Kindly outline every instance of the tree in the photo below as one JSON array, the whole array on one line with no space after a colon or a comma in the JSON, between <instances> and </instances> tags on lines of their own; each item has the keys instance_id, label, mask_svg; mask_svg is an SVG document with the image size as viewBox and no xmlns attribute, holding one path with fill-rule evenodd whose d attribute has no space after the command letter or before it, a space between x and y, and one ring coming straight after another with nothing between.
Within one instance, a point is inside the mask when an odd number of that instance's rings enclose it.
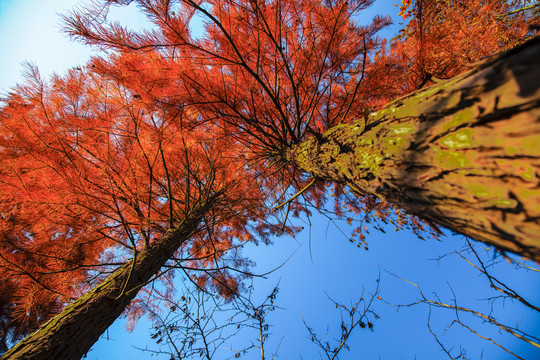
<instances>
[{"instance_id":1,"label":"tree","mask_svg":"<svg viewBox=\"0 0 540 360\"><path fill-rule=\"evenodd\" d=\"M530 61L540 56L540 43L538 39L483 63L473 70L452 79L400 98L379 111L371 113L365 118L334 127L318 138L314 137L290 149L284 158L319 179L331 179L348 185L360 194L373 194L409 212L481 241L535 260L540 260L539 211L540 190L537 185L537 170L540 166L537 142L540 132L538 87L540 70Z\"/></svg>"},{"instance_id":2,"label":"tree","mask_svg":"<svg viewBox=\"0 0 540 360\"><path fill-rule=\"evenodd\" d=\"M380 274L376 281L376 287L373 293L364 295L364 288L360 298L349 306L343 304L335 301L327 295L328 299L332 302L335 308L339 310L340 314L340 325L339 338L335 337L330 340L329 331L328 327L324 339L316 333L314 329L309 326L303 318L303 321L313 344L320 348L319 354L322 358L323 353L328 360L339 359L338 355L344 350L349 350L348 342L354 330L360 328L374 331L373 319L378 319L379 317L373 310L373 304L379 296L380 290ZM365 300L364 296L368 297Z\"/></svg>"},{"instance_id":3,"label":"tree","mask_svg":"<svg viewBox=\"0 0 540 360\"><path fill-rule=\"evenodd\" d=\"M188 1L136 1L158 29L151 32L134 33L116 24L98 23L92 20L99 9L77 12L66 18L69 33L90 44L113 48L120 54L110 62L97 59L93 65L120 80L127 75L108 70L118 64L144 63L148 52L159 53L175 74L157 75L150 82L130 81L132 88L164 106L176 107L170 93L163 95L154 90L155 82L175 82L175 94L185 94L201 113L193 124L213 122L249 146L250 158L264 166L278 162L284 170L278 174L286 185L297 180L296 190L315 184L312 193L320 206L325 181L339 184L335 196L342 196L341 185L347 185L361 198L353 207L366 209L374 197L381 208L396 207L427 221L437 231L435 224L532 259L540 260L538 190L538 68L532 60L538 57L538 39L474 66L470 71L382 106L386 102L443 77L454 76L475 61L496 51L514 46L530 36L528 24L536 19L521 12L516 16L499 20L491 15L493 11L503 14L513 8L511 3L493 0L483 4L455 1L417 1L414 20L406 27L403 43L418 49L399 64L410 81L397 77L400 88L390 86L392 70L381 74L381 63L386 57L367 56L380 46L373 34L389 23L388 19L378 17L368 26L359 26L353 17L372 1L295 2L211 1L203 3ZM193 37L188 26L195 15L205 18L205 37ZM451 44L451 56L441 51L457 24L461 26L458 39ZM482 46L462 47L462 42L482 33ZM449 21L439 21L437 10L443 8ZM435 44L435 50L425 55L421 48ZM104 7L123 2L103 1ZM484 24L491 25L487 33Z\"/></svg>"},{"instance_id":4,"label":"tree","mask_svg":"<svg viewBox=\"0 0 540 360\"><path fill-rule=\"evenodd\" d=\"M269 351L266 342L271 335L269 331L272 325L268 321L267 316L278 308L276 301L279 289L277 285L261 302L253 303L253 283L245 295L240 295L229 304L225 304L219 298L203 292L187 290L177 302L171 303L168 299L163 299L163 307L171 309L161 314L151 311L153 322L153 332L151 336L159 346L157 349L147 348L139 350L153 354L164 354L173 358L195 358L208 359L223 358L230 354L226 359L241 358L247 355L263 359L272 359L279 356L279 346L284 338L282 337L273 353ZM339 354L349 349L349 343L355 330L362 329L374 331L374 321L380 317L372 310L380 292L380 276L376 281L374 292L367 294L363 288L359 299L348 306L335 301L326 295L331 302L331 309L340 313L338 325L331 331L327 327L324 340L302 317L308 338L328 359L337 359ZM232 342L233 348L225 348L226 342Z\"/></svg>"},{"instance_id":5,"label":"tree","mask_svg":"<svg viewBox=\"0 0 540 360\"><path fill-rule=\"evenodd\" d=\"M196 266L211 266L216 275L198 278L202 285L212 285L226 297L236 293L238 283L217 263L235 239L246 240L254 234L266 241L268 235L294 231L286 226L289 209L296 215L307 208L294 197L289 200L282 228L265 221L271 214L268 205L283 200L291 188L303 192L304 200L320 208L325 204L327 180L334 182L338 214L344 204L358 210L376 210L383 219L392 211L391 202L412 214L538 260L536 188L528 189L535 182L538 157L532 144L515 162L495 166L496 171L520 169L520 178L511 173L495 173L516 180L517 190L531 191L523 196L507 192L507 184L496 183L491 169L486 182L457 198L460 204L473 197L471 209L480 213L472 226L454 213L458 206L447 208L448 190L426 188L424 192L411 180L450 185L466 179L465 173L484 171L484 162L474 169L461 149L485 150L472 128L488 129L495 122L509 127L508 115L513 114L537 137L538 92L534 87L538 70L522 59L537 53L537 40L481 65L471 73L392 103L382 110L371 112L396 94L379 76L372 52L381 47L374 34L390 21L379 16L368 26L359 26L352 17L372 1L280 1L276 2L238 1L183 2L136 0L157 28L138 34L106 20L107 6L132 2L110 0L95 8L66 17L69 32L85 41L116 51L107 57L93 59L88 68L92 80L86 84L82 69L73 69L64 82L57 78L50 93L36 75L10 97L2 110L2 150L6 155L2 182L9 184L2 207L4 232L3 271L19 275L40 292L58 292L53 273L74 274L88 281L100 264L107 249L111 257L133 254L133 261L110 277L117 283L114 301L136 292L130 290L144 285L176 251L172 245L152 262L152 269L130 284L138 262L163 242L180 247L181 240L196 232L187 250ZM87 287L68 289L62 297L23 298L10 282L4 285L17 305L53 304L47 311L34 311L38 323ZM388 116L400 104L418 105L421 96L422 104L438 104L432 117L416 110L402 105L401 118ZM205 37L191 36L189 25L195 15L206 17ZM34 335L45 333L78 304L85 308L94 298L91 294L86 302L75 302ZM486 85L483 77L507 67L517 73ZM448 148L421 157L418 150L429 149L436 139ZM422 230L420 221L396 209L400 223L410 219ZM61 248L50 253L43 249L51 240ZM21 202L14 197L13 189L29 195ZM455 112L451 121L440 113L440 108ZM26 340L6 355L22 350L31 340ZM344 142L334 136L352 129ZM361 197L345 195L345 184ZM492 139L508 142L498 130ZM534 235L526 243L517 233ZM174 229L184 235L178 239L167 229ZM18 313L7 305L7 318ZM505 161L512 156L510 149L503 151ZM473 78L472 88L459 87ZM61 249L83 253L67 256ZM524 79L522 66L530 72ZM73 349L78 356L86 350ZM461 177L449 179L453 172ZM96 334L105 328L95 327Z\"/></svg>"},{"instance_id":6,"label":"tree","mask_svg":"<svg viewBox=\"0 0 540 360\"><path fill-rule=\"evenodd\" d=\"M243 276L246 263L234 249L246 241L268 241L269 235L293 230L265 222L267 196L257 174L243 176L244 161L235 151L230 138L208 139L202 132L182 128L182 117L196 115L179 112L165 114L142 104L119 83L112 83L85 69L72 69L65 78L54 78L50 86L43 81L35 68L29 67L28 84L15 89L0 112L2 148L2 233L0 252L2 278L10 280L1 283L7 298L3 303L2 318L6 320L2 333L4 343L25 334L47 320L41 328L6 352L2 358L73 359L82 357L114 320L130 305L129 313L137 318L143 303L133 300L141 288L161 276L160 269L170 260L184 264L191 273L198 268L207 269L203 274L189 274L201 289L213 289L228 299L238 291L238 278ZM78 296L55 317L50 317Z\"/></svg>"},{"instance_id":7,"label":"tree","mask_svg":"<svg viewBox=\"0 0 540 360\"><path fill-rule=\"evenodd\" d=\"M164 306L168 311L157 312L150 309L150 315L153 321L153 332L151 336L159 347L157 349L147 348L139 350L153 354L164 354L172 358L210 359L224 358L224 354L218 352L224 348L229 340L234 340L234 347L224 352L229 354L228 359L239 358L247 355L259 357L263 360L274 358L279 350L279 345L273 354L269 351L266 341L270 335L269 331L270 325L266 318L268 314L279 308L275 303L279 290L277 285L262 301L255 303L252 297L254 289L252 283L244 294L240 294L231 301L227 303L220 297L194 289L187 289L176 302L172 302L168 299L161 298ZM240 335L246 336L250 341L240 341Z\"/></svg>"},{"instance_id":8,"label":"tree","mask_svg":"<svg viewBox=\"0 0 540 360\"><path fill-rule=\"evenodd\" d=\"M531 28L538 17L528 12L518 12L508 17L503 15L521 7L520 3L499 0L479 1L460 1L417 0L413 1L403 1L400 14L408 23L389 46L387 50L380 53L378 62L380 67L385 66L387 72L391 72L390 78L399 81L408 93L434 83L441 79L449 79L470 69L472 65L495 52L511 49L524 40L533 37L535 31Z\"/></svg>"}]
</instances>

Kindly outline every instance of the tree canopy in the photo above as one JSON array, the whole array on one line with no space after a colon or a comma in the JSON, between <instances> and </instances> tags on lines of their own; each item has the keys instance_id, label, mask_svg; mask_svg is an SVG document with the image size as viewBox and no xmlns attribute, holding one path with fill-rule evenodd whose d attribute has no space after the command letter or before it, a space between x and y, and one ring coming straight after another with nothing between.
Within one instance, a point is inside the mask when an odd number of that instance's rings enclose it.
<instances>
[{"instance_id":1,"label":"tree canopy","mask_svg":"<svg viewBox=\"0 0 540 360\"><path fill-rule=\"evenodd\" d=\"M12 90L0 107L1 227L0 250L2 333L4 345L26 335L125 264L127 279L121 282L118 295L143 290L127 309L136 319L151 302L153 287L143 287L157 278L172 296L171 269L180 268L201 290L214 291L229 300L241 290L241 280L248 276L249 262L239 251L243 242L269 243L275 235L293 235L301 229L292 225L289 217L327 208L340 218L356 212L365 219L395 220L396 229L408 227L421 236L426 232L436 238L449 223L421 211L404 211L402 204L376 191L369 192L341 179L310 174L289 154L312 140L324 145L329 131L363 122L364 129L378 125L372 116L398 97L457 76L488 55L519 46L535 34L537 17L529 11L517 11L524 4L499 0L472 2L428 0L402 3L402 13L409 23L390 44L375 34L391 22L388 17L376 17L366 26L356 17L374 1L194 1L140 0L136 1L104 0L64 16L66 31L74 38L107 51L106 55L94 57L86 66L73 68L65 74L45 81L34 66L28 65L25 82ZM183 238L157 268L167 267L127 289L138 256L177 229L183 229ZM150 29L137 32L107 19L108 7L136 3L154 26ZM530 184L538 179L538 156L523 170ZM361 245L368 245L363 225L352 232ZM530 109L516 104L523 113L537 114L539 101L532 99ZM539 251L501 246L533 258ZM530 124L533 137L538 138L538 120ZM538 198L538 188L531 185L532 200ZM196 23L203 23L203 30L193 30ZM327 162L336 161L337 152ZM449 129L459 131L461 124Z\"/></svg>"}]
</instances>

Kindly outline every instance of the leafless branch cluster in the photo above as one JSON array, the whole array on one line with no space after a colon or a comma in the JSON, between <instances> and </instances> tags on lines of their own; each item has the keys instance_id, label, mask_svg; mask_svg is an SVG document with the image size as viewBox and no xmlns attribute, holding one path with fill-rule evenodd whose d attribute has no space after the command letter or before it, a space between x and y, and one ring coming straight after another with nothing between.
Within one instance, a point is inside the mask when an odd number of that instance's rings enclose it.
<instances>
[{"instance_id":1,"label":"leafless branch cluster","mask_svg":"<svg viewBox=\"0 0 540 360\"><path fill-rule=\"evenodd\" d=\"M217 296L197 289L186 289L184 294L176 301L171 301L164 297L162 301L167 303L169 311L165 314L161 314L152 309L148 309L154 322L153 332L150 337L155 340L158 348L145 348L140 350L154 354L167 354L172 359L209 359L223 358L224 354L229 354L228 359L240 358L249 354L253 356L254 351L258 351L262 360L275 358L279 345L273 354L269 355L265 346L270 334L270 327L265 316L279 308L274 304L279 290L277 285L262 302L257 302L252 299L253 289L251 285L245 295L239 296L228 302ZM242 343L242 338L250 340ZM233 343L234 347L225 348Z\"/></svg>"},{"instance_id":2,"label":"leafless branch cluster","mask_svg":"<svg viewBox=\"0 0 540 360\"><path fill-rule=\"evenodd\" d=\"M487 324L498 333L504 335L511 335L535 347L540 348L540 339L529 330L521 330L517 318L516 325L509 325L500 320L500 305L519 306L524 306L532 312L540 312L540 307L522 295L505 280L500 279L497 275L494 275L496 266L503 266L506 262L517 270L531 272L539 272L539 270L517 259L509 258L506 254L496 251L494 256L490 259L487 254L480 254L477 248L479 245L466 240L466 248L441 256L435 260L440 261L449 256L457 256L466 262L476 270L480 276L487 280L491 290L487 290L490 295L482 300L489 302L490 312L482 312L458 303L456 294L451 284L448 285L452 295L450 299L445 301L436 293L428 297L423 289L417 284L390 273L392 275L416 288L418 293L417 301L399 304L393 304L384 300L388 304L399 308L416 306L422 304L428 306L428 313L427 326L429 331L449 359L467 359L466 349L460 346L459 350L444 344L441 339L441 335L434 331L431 325L431 317L433 309L445 309L454 312L454 318L443 332L446 332L455 325L462 328L502 349L516 358L523 359L495 336L486 334L491 330L484 327L481 331L473 319L479 320L483 324Z\"/></svg>"},{"instance_id":3,"label":"leafless branch cluster","mask_svg":"<svg viewBox=\"0 0 540 360\"><path fill-rule=\"evenodd\" d=\"M340 314L340 328L338 337L331 337L330 333L332 332L328 326L324 339L311 327L307 323L303 318L304 324L308 332L311 342L317 346L320 350L320 355L330 360L339 359L338 356L343 349L349 350L348 342L354 330L359 328L363 329L367 328L372 331L374 327L372 320L380 318L373 310L373 303L380 293L380 275L376 282L376 287L374 292L365 297L363 291L358 301L347 306L333 299L327 295L328 299L332 302L335 308L339 310Z\"/></svg>"}]
</instances>

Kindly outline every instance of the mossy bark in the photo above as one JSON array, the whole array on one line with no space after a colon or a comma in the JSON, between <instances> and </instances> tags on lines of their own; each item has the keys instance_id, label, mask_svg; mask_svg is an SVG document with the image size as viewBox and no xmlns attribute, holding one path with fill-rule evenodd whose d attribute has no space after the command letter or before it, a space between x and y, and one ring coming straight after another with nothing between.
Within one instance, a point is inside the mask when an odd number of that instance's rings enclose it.
<instances>
[{"instance_id":1,"label":"mossy bark","mask_svg":"<svg viewBox=\"0 0 540 360\"><path fill-rule=\"evenodd\" d=\"M540 39L537 38L519 47L486 60L467 73L398 99L364 119L336 126L318 138L314 137L289 149L285 156L289 162L318 178L346 184L360 193L368 193L395 204L409 212L480 241L540 261Z\"/></svg>"},{"instance_id":2,"label":"mossy bark","mask_svg":"<svg viewBox=\"0 0 540 360\"><path fill-rule=\"evenodd\" d=\"M13 359L36 360L57 360L80 359L92 346L106 329L118 318L138 292L153 276L157 274L165 263L173 254L198 228L202 218L212 205L217 195L211 197L204 203L194 208L181 224L139 252L132 260L121 267L95 288L72 303L33 333L29 335L0 357L3 360Z\"/></svg>"}]
</instances>

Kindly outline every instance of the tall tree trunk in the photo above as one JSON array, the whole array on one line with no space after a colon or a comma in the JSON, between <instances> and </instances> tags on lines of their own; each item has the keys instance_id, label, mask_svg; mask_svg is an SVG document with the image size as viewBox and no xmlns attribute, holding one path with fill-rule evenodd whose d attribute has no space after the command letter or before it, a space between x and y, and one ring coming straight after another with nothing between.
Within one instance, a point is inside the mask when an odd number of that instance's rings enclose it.
<instances>
[{"instance_id":1,"label":"tall tree trunk","mask_svg":"<svg viewBox=\"0 0 540 360\"><path fill-rule=\"evenodd\" d=\"M373 194L418 216L475 239L535 260L540 260L540 38L536 38L526 44L488 59L467 73L396 100L364 119L359 119L349 124L341 124L327 131L319 138L314 137L289 149L284 157L294 165L318 178L346 184L359 193Z\"/></svg>"},{"instance_id":2,"label":"tall tree trunk","mask_svg":"<svg viewBox=\"0 0 540 360\"><path fill-rule=\"evenodd\" d=\"M169 231L160 239L152 243L139 252L133 259L118 269L104 281L92 290L69 305L57 315L51 319L4 354L0 359L49 360L79 359L88 352L92 345L98 340L100 336L120 315L139 291L161 268L179 247L195 232L199 229L199 225L204 214L211 208L219 194L219 192L195 207L179 226Z\"/></svg>"}]
</instances>

